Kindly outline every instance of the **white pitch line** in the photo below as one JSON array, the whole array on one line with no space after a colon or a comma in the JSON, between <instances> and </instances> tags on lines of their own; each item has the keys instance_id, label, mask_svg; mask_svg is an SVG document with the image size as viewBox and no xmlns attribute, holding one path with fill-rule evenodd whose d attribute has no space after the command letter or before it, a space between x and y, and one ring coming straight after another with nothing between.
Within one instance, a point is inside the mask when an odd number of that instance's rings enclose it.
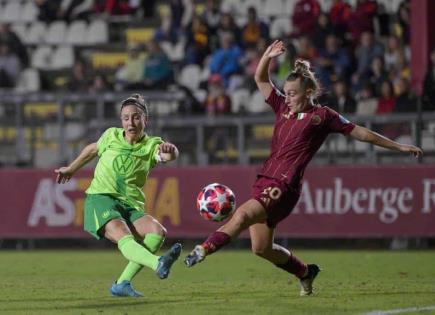
<instances>
[{"instance_id":1,"label":"white pitch line","mask_svg":"<svg viewBox=\"0 0 435 315\"><path fill-rule=\"evenodd\" d=\"M433 310L435 310L435 305L429 305L431 306L414 307L410 308L406 308L387 310L383 311L379 310L373 311L366 313L362 314L365 315L382 315L397 314L413 312L423 312Z\"/></svg>"}]
</instances>

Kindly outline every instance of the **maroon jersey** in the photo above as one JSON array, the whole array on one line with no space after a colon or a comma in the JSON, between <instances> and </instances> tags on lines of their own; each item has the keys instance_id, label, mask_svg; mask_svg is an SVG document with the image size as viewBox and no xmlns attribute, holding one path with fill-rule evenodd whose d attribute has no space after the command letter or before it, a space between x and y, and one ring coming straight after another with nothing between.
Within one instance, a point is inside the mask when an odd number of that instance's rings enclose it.
<instances>
[{"instance_id":1,"label":"maroon jersey","mask_svg":"<svg viewBox=\"0 0 435 315\"><path fill-rule=\"evenodd\" d=\"M347 120L336 112L325 106L314 106L301 113L291 115L289 107L285 103L285 97L278 94L274 88L266 101L272 108L276 114L276 118L272 140L270 156L264 163L259 175L275 178L288 184L296 188L300 187L301 182L306 166L320 147L330 132L331 133L336 132L344 134L350 133L353 129L355 125Z\"/></svg>"}]
</instances>

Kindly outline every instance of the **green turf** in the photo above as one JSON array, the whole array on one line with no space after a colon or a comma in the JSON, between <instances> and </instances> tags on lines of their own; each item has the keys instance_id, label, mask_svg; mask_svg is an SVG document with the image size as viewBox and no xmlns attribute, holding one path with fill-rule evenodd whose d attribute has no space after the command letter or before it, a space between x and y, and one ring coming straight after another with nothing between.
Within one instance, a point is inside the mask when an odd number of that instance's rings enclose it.
<instances>
[{"instance_id":1,"label":"green turf","mask_svg":"<svg viewBox=\"0 0 435 315\"><path fill-rule=\"evenodd\" d=\"M207 258L207 261L190 269L185 268L181 261L177 262L169 278L163 281L158 279L151 271L145 270L135 279L134 286L145 294L145 298L111 298L108 293L109 286L121 270L124 260L116 250L101 251L85 250L81 251L0 251L0 314L199 314L362 314L369 311L435 305L435 251L386 252L382 251L297 251L298 255L306 261L320 263L322 270L316 283L317 292L315 296L299 298L299 283L293 278L290 282L286 273L244 250L238 251L223 251Z\"/></svg>"}]
</instances>

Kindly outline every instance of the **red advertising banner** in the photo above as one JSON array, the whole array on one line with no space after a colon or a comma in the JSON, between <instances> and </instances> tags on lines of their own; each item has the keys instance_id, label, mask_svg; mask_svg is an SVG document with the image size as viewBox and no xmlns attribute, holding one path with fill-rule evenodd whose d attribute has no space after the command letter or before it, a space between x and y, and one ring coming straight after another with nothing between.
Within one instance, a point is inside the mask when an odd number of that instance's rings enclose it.
<instances>
[{"instance_id":1,"label":"red advertising banner","mask_svg":"<svg viewBox=\"0 0 435 315\"><path fill-rule=\"evenodd\" d=\"M381 237L404 236L435 236L435 167L428 166L336 167L311 167L307 169L299 202L291 215L278 226L276 236L301 237ZM55 184L55 174L51 171L29 170L1 170L0 175L0 194L2 202L0 214L0 238L50 238L91 237L82 230L84 193L92 178L92 170L79 172L69 183L61 185ZM153 170L145 188L147 199L147 211L160 221L168 230L169 237L204 237L219 227L218 223L204 221L195 208L196 196L202 187L213 182L218 182L228 185L235 192L238 205L250 198L250 191L256 175L256 167L227 166L229 167L212 167L158 168Z\"/></svg>"}]
</instances>

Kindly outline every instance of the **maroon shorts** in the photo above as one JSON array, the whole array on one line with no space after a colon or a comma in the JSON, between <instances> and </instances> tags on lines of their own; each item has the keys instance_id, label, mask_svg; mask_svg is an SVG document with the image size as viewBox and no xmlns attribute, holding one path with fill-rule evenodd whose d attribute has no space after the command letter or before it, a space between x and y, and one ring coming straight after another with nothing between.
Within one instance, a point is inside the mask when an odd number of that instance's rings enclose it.
<instances>
[{"instance_id":1,"label":"maroon shorts","mask_svg":"<svg viewBox=\"0 0 435 315\"><path fill-rule=\"evenodd\" d=\"M299 198L300 194L299 190L295 189L283 182L277 179L260 176L253 185L252 190L252 197L261 203L266 210L268 219L265 221L270 228L275 228L278 223L284 219L291 213Z\"/></svg>"}]
</instances>

